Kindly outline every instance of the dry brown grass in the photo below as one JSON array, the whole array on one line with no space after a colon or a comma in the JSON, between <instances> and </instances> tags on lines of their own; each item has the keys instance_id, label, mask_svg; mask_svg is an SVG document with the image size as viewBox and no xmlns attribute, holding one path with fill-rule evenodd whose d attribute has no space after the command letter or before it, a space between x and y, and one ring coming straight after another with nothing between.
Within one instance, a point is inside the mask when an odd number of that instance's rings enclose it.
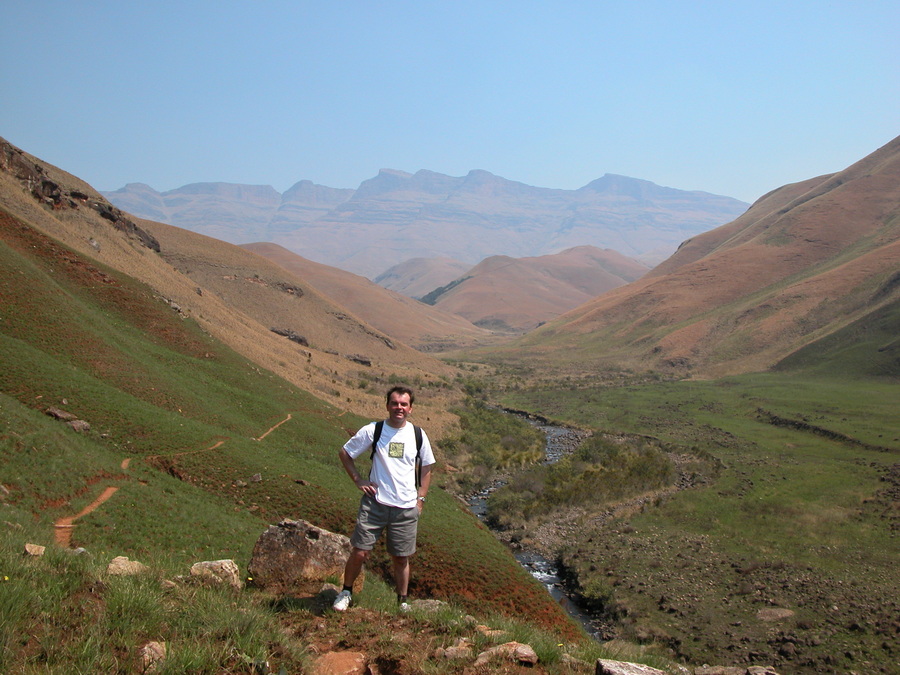
<instances>
[{"instance_id":1,"label":"dry brown grass","mask_svg":"<svg viewBox=\"0 0 900 675\"><path fill-rule=\"evenodd\" d=\"M497 339L489 331L477 327L461 316L435 308L403 295L386 289L361 276L306 259L278 245L269 243L257 243L240 246L263 257L297 277L303 279L326 296L339 303L342 308L394 339L424 351L436 350L450 346L461 348L476 346Z\"/></svg>"},{"instance_id":2,"label":"dry brown grass","mask_svg":"<svg viewBox=\"0 0 900 675\"><path fill-rule=\"evenodd\" d=\"M311 285L257 255L233 245L165 225L135 219L136 223L160 240L161 252L155 253L124 233L87 206L52 209L38 202L15 176L0 170L0 203L10 212L82 254L146 283L164 300L177 305L182 315L197 321L207 331L253 362L336 406L336 416L346 410L374 420L384 415L383 392L389 381L406 381L428 389L417 403L416 419L437 438L456 421L447 410L460 396L452 387L427 388L428 383L451 382L456 376L455 369L384 334L352 316L316 291ZM77 178L26 154L25 156L43 168L46 176L68 190L77 190L93 200L105 201L98 192ZM291 329L310 340L306 348L270 331L274 327ZM283 287L302 289L302 297L283 291ZM371 366L363 365L347 357L369 358ZM361 380L371 384L360 388Z\"/></svg>"},{"instance_id":3,"label":"dry brown grass","mask_svg":"<svg viewBox=\"0 0 900 675\"><path fill-rule=\"evenodd\" d=\"M640 369L673 369L708 377L766 369L805 344L842 327L892 300L897 290L878 291L898 269L900 245L900 137L843 172L787 186L762 198L742 218L690 240L671 258L641 280L604 294L502 351L508 356L523 348L540 355L547 367L592 363L612 355L618 364Z\"/></svg>"}]
</instances>

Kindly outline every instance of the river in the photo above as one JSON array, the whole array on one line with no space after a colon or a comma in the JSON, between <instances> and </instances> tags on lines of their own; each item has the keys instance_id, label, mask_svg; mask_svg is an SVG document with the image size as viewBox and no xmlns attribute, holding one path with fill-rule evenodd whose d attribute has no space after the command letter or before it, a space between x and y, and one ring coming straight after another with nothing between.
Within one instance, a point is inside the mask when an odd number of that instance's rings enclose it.
<instances>
[{"instance_id":1,"label":"river","mask_svg":"<svg viewBox=\"0 0 900 675\"><path fill-rule=\"evenodd\" d=\"M590 613L580 608L574 598L568 594L556 564L535 551L518 549L513 553L516 560L537 580L546 588L548 592L566 611L570 616L581 624L588 634L597 639L601 639L600 621ZM552 464L573 451L585 436L584 432L569 428L552 425L542 419L515 411L506 410L507 414L520 414L545 434L546 438L544 464ZM498 479L482 490L466 499L470 509L482 522L486 522L487 501L491 493L506 484L506 480Z\"/></svg>"}]
</instances>

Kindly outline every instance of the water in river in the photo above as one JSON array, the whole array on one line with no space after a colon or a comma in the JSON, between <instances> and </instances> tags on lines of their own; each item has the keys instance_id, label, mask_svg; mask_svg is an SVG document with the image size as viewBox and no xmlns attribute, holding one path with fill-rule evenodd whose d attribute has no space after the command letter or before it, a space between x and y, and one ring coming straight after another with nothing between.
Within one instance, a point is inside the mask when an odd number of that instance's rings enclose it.
<instances>
[{"instance_id":1,"label":"water in river","mask_svg":"<svg viewBox=\"0 0 900 675\"><path fill-rule=\"evenodd\" d=\"M571 596L567 594L556 565L537 552L519 550L514 555L519 563L537 580L542 583L553 598L566 610L568 614L581 624L590 635L599 639L600 635L598 624L595 617L580 608ZM550 464L556 462L565 454L572 451L584 436L582 433L562 427L550 425L532 419L528 420L547 435L544 463ZM504 485L505 481L497 480L486 488L471 496L467 499L470 510L481 520L485 521L487 500L491 493Z\"/></svg>"}]
</instances>

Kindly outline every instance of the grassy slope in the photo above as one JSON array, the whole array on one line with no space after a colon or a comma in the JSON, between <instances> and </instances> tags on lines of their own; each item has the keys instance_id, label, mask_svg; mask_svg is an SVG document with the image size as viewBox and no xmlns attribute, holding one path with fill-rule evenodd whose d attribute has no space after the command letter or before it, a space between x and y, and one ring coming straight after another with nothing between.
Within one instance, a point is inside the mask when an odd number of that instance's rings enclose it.
<instances>
[{"instance_id":1,"label":"grassy slope","mask_svg":"<svg viewBox=\"0 0 900 675\"><path fill-rule=\"evenodd\" d=\"M109 485L120 489L103 507L77 520L71 545L137 558L163 553L184 564L202 559L233 558L244 568L255 540L267 525L284 517L301 518L346 534L353 523L357 495L336 462L336 449L364 420L347 415L253 364L203 333L193 321L183 319L145 286L101 266L2 213L0 251L0 360L0 422L2 426L0 481L6 488L4 520L40 523L46 545L52 543L55 520L76 514ZM421 550L414 574L414 592L452 599L474 607L522 613L571 637L576 630L545 592L452 497L436 490L425 516ZM81 435L40 413L53 404L91 423L91 431ZM254 440L290 415L287 421L262 440ZM249 480L259 472L262 482Z\"/></svg>"}]
</instances>

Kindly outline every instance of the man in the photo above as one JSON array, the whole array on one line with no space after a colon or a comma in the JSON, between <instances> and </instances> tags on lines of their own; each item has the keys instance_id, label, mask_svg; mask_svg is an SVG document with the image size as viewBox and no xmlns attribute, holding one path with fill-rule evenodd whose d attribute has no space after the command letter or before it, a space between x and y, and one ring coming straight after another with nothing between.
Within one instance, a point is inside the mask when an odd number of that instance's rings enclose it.
<instances>
[{"instance_id":1,"label":"man","mask_svg":"<svg viewBox=\"0 0 900 675\"><path fill-rule=\"evenodd\" d=\"M415 553L418 518L423 509L435 460L429 440L421 429L421 448L418 448L418 432L408 419L414 402L414 393L409 387L397 386L387 391L386 402L388 417L383 423L370 423L359 430L339 451L339 457L344 469L362 493L356 526L350 541L352 550L345 566L343 588L332 605L336 611L345 611L352 603L352 587L377 540L385 529L387 550L390 555L400 611L408 611L407 595L410 576L409 558ZM369 480L362 478L356 468L355 459L365 453L371 453L378 426L382 429L376 443ZM417 477L417 455L421 474Z\"/></svg>"}]
</instances>

